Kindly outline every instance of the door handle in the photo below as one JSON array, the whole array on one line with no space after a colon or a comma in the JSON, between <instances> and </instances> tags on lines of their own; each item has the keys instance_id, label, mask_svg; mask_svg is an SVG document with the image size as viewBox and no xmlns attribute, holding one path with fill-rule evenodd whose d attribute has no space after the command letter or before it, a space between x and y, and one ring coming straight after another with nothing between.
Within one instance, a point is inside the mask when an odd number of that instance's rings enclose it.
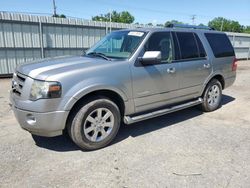
<instances>
[{"instance_id":1,"label":"door handle","mask_svg":"<svg viewBox=\"0 0 250 188\"><path fill-rule=\"evenodd\" d=\"M211 64L207 63L203 65L205 69L206 67L207 69L210 68L210 65Z\"/></svg>"},{"instance_id":2,"label":"door handle","mask_svg":"<svg viewBox=\"0 0 250 188\"><path fill-rule=\"evenodd\" d=\"M172 74L176 72L176 69L174 68L168 68L167 71L167 73L172 73Z\"/></svg>"}]
</instances>

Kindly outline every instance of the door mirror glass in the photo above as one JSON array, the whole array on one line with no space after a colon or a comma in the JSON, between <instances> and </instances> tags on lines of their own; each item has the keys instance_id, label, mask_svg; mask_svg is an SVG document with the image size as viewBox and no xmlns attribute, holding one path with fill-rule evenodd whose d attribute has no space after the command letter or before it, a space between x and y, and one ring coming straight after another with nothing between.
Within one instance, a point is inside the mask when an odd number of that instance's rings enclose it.
<instances>
[{"instance_id":1,"label":"door mirror glass","mask_svg":"<svg viewBox=\"0 0 250 188\"><path fill-rule=\"evenodd\" d=\"M161 51L146 51L143 56L144 57L140 57L138 58L140 62L144 65L149 65L156 64L161 62Z\"/></svg>"}]
</instances>

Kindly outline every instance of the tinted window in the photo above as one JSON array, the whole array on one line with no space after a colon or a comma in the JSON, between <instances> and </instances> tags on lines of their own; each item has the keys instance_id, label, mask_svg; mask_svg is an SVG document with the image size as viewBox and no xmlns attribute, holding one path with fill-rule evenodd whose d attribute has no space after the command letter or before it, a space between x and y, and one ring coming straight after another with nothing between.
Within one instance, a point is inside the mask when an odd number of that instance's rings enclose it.
<instances>
[{"instance_id":1,"label":"tinted window","mask_svg":"<svg viewBox=\"0 0 250 188\"><path fill-rule=\"evenodd\" d=\"M234 50L230 41L226 35L227 34L210 33L205 33L205 35L211 47L215 57L219 58L220 57L235 56Z\"/></svg>"},{"instance_id":2,"label":"tinted window","mask_svg":"<svg viewBox=\"0 0 250 188\"><path fill-rule=\"evenodd\" d=\"M194 34L198 45L199 51L199 56L202 57L206 57L206 53L203 45L200 39L197 34Z\"/></svg>"},{"instance_id":3,"label":"tinted window","mask_svg":"<svg viewBox=\"0 0 250 188\"><path fill-rule=\"evenodd\" d=\"M145 50L148 51L161 51L162 59L162 61L165 61L170 62L172 59L172 44L171 39L170 32L156 32L158 33L153 33L149 39L145 47Z\"/></svg>"},{"instance_id":4,"label":"tinted window","mask_svg":"<svg viewBox=\"0 0 250 188\"><path fill-rule=\"evenodd\" d=\"M185 59L198 58L199 56L198 49L195 38L193 34L194 33L184 32L176 32L179 43L181 54L181 59Z\"/></svg>"}]
</instances>

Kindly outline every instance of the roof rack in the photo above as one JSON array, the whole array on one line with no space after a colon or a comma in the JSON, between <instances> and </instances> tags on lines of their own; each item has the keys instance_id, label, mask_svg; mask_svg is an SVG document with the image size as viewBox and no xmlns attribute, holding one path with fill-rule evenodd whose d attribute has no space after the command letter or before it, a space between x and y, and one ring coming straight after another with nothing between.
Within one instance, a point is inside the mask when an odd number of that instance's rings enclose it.
<instances>
[{"instance_id":1,"label":"roof rack","mask_svg":"<svg viewBox=\"0 0 250 188\"><path fill-rule=\"evenodd\" d=\"M182 28L197 29L212 30L213 30L215 29L207 26L198 26L194 25L180 24L169 24L165 27L172 28Z\"/></svg>"}]
</instances>

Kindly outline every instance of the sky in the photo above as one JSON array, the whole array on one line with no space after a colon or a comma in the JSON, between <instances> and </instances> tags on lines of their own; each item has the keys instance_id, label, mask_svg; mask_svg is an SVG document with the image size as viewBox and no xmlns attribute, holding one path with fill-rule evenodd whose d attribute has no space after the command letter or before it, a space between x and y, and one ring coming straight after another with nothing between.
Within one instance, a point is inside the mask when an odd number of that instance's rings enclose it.
<instances>
[{"instance_id":1,"label":"sky","mask_svg":"<svg viewBox=\"0 0 250 188\"><path fill-rule=\"evenodd\" d=\"M105 14L111 10L122 11L129 11L135 18L135 22L146 24L149 23L158 24L162 24L169 20L177 20L185 23L192 24L192 15L195 15L194 25L201 23L206 24L215 17L219 16L238 21L241 25L250 25L250 0L205 0L207 1L199 0L155 0L151 1L143 0L74 0L56 0L57 13L66 15L68 17L74 17L86 19L91 19L94 15ZM53 13L53 6L52 0L0 0L0 11L22 12L39 13L44 15Z\"/></svg>"}]
</instances>

